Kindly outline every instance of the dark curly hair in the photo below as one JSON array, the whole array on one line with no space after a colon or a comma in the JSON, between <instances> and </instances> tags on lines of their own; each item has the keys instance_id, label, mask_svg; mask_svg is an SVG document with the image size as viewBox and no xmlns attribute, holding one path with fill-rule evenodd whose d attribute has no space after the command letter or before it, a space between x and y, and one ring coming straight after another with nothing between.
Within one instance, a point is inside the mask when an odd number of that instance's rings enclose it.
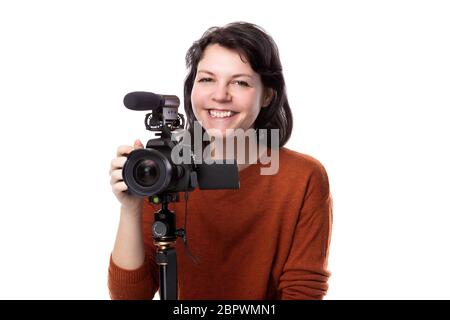
<instances>
[{"instance_id":1,"label":"dark curly hair","mask_svg":"<svg viewBox=\"0 0 450 320\"><path fill-rule=\"evenodd\" d=\"M268 106L261 109L255 121L255 129L258 135L260 129L279 129L279 146L281 147L286 144L291 135L293 124L292 113L288 102L279 54L277 46L272 37L260 27L254 24L243 22L235 22L222 27L212 27L207 30L200 39L194 42L192 46L188 49L186 56L186 65L188 72L184 84L184 106L187 119L187 129L192 132L194 127L195 116L192 109L191 99L191 95L197 71L198 65L203 56L205 49L212 44L218 44L223 47L237 51L245 61L249 62L253 70L260 75L263 85L267 88L273 89L274 93L272 100ZM267 145L270 147L270 138Z\"/></svg>"}]
</instances>

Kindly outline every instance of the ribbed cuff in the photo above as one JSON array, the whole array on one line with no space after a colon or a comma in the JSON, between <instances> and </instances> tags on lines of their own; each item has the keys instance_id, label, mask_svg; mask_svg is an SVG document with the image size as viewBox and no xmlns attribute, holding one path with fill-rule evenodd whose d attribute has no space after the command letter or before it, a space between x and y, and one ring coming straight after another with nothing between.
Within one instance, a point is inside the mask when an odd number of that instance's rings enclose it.
<instances>
[{"instance_id":1,"label":"ribbed cuff","mask_svg":"<svg viewBox=\"0 0 450 320\"><path fill-rule=\"evenodd\" d=\"M113 260L111 254L110 258L109 273L110 277L114 282L118 282L124 284L134 284L138 283L142 281L146 278L150 276L149 261L146 254L143 264L138 268L133 270L129 270L121 268L115 264Z\"/></svg>"}]
</instances>

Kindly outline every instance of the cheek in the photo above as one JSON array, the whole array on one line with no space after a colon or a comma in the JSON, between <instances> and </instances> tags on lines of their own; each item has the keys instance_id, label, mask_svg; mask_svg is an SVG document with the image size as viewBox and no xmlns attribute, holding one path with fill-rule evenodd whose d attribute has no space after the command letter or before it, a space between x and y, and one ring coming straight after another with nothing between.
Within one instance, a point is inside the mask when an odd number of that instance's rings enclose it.
<instances>
[{"instance_id":1,"label":"cheek","mask_svg":"<svg viewBox=\"0 0 450 320\"><path fill-rule=\"evenodd\" d=\"M198 96L197 91L195 85L194 85L191 92L191 102L193 106L196 105L198 99L197 98L197 94Z\"/></svg>"},{"instance_id":2,"label":"cheek","mask_svg":"<svg viewBox=\"0 0 450 320\"><path fill-rule=\"evenodd\" d=\"M191 95L191 102L194 108L199 108L203 107L206 100L206 97L205 92L204 92L194 85Z\"/></svg>"},{"instance_id":3,"label":"cheek","mask_svg":"<svg viewBox=\"0 0 450 320\"><path fill-rule=\"evenodd\" d=\"M194 113L197 118L198 118L198 108L201 104L200 103L200 99L198 93L199 92L195 89L195 85L191 93L191 103L193 110Z\"/></svg>"},{"instance_id":4,"label":"cheek","mask_svg":"<svg viewBox=\"0 0 450 320\"><path fill-rule=\"evenodd\" d=\"M245 107L245 108L248 114L254 115L259 113L261 107L260 106L260 102L257 95L256 94L252 94L246 97L245 98L245 103L243 100Z\"/></svg>"},{"instance_id":5,"label":"cheek","mask_svg":"<svg viewBox=\"0 0 450 320\"><path fill-rule=\"evenodd\" d=\"M246 98L245 109L245 117L243 120L243 126L247 129L252 127L254 122L258 116L261 109L260 102L257 96L258 95L250 95L247 100Z\"/></svg>"}]
</instances>

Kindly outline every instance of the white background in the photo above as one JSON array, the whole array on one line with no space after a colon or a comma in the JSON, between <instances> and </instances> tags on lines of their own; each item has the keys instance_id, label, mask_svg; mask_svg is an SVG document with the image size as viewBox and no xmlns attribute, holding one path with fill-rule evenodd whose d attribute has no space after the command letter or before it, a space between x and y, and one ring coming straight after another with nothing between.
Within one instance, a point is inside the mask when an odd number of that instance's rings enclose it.
<instances>
[{"instance_id":1,"label":"white background","mask_svg":"<svg viewBox=\"0 0 450 320\"><path fill-rule=\"evenodd\" d=\"M0 8L0 170L0 299L108 299L107 269L119 216L119 206L110 189L108 170L117 146L151 138L144 126L144 113L128 111L122 106L122 98L128 91L143 90L182 96L185 51L208 27L241 20L259 24L271 34L279 46L290 102L294 115L294 131L287 147L316 157L327 167L335 205L333 234L329 267L332 273L327 299L448 299L450 260L449 148L450 66L450 5L445 1L157 1L1 1Z\"/></svg>"}]
</instances>

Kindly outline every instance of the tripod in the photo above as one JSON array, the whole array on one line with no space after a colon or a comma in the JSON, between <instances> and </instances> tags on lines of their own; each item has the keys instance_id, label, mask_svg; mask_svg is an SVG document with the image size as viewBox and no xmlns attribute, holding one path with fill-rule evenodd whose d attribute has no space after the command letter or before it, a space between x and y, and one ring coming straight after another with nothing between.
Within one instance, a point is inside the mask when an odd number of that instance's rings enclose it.
<instances>
[{"instance_id":1,"label":"tripod","mask_svg":"<svg viewBox=\"0 0 450 320\"><path fill-rule=\"evenodd\" d=\"M167 205L171 202L179 202L179 197L178 193L165 193L160 195L156 195L149 197L149 202L156 204L161 204L161 209L154 214L154 222L152 226L152 230L154 243L157 248L155 258L156 262L160 268L160 294L161 300L178 300L177 263L175 245L177 237L185 237L185 229L176 229L175 216L175 212L170 211Z\"/></svg>"}]
</instances>

